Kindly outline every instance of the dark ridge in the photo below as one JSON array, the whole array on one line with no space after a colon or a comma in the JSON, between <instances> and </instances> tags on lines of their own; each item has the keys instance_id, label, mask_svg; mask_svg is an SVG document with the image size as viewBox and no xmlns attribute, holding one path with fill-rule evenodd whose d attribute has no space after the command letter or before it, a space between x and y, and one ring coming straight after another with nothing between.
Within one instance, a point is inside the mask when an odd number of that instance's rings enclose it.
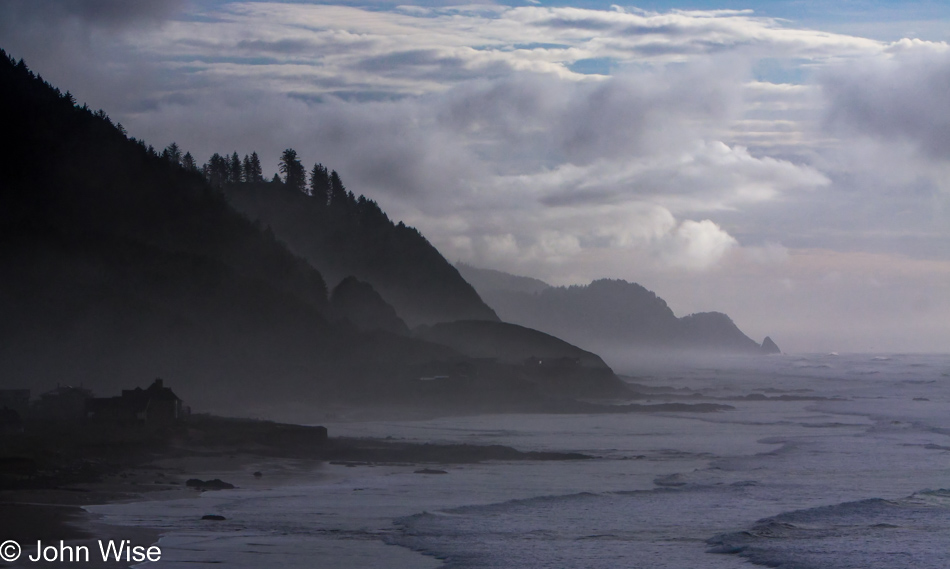
<instances>
[{"instance_id":1,"label":"dark ridge","mask_svg":"<svg viewBox=\"0 0 950 569\"><path fill-rule=\"evenodd\" d=\"M447 348L382 333L364 334L327 323L327 290L321 274L275 239L273 233L235 211L219 190L209 185L201 174L170 162L142 143L130 138L101 111L93 113L33 74L22 62L14 63L3 52L0 58L0 102L6 139L16 142L0 158L0 264L5 278L0 298L0 387L28 387L42 391L58 384L83 385L104 395L156 374L170 378L185 401L200 408L246 410L289 401L326 401L341 397L390 397L400 389L386 383L393 376L408 376L420 363L453 355Z\"/></svg>"},{"instance_id":2,"label":"dark ridge","mask_svg":"<svg viewBox=\"0 0 950 569\"><path fill-rule=\"evenodd\" d=\"M587 285L542 288L533 292L526 292L522 282L491 275L491 279L478 277L472 282L501 286L508 285L514 288L479 289L480 293L504 320L547 332L577 345L611 349L626 347L638 347L675 350L700 350L714 352L755 354L764 352L762 346L744 334L727 315L716 312L695 313L678 319L664 300L639 284L613 279L598 279Z\"/></svg>"},{"instance_id":3,"label":"dark ridge","mask_svg":"<svg viewBox=\"0 0 950 569\"><path fill-rule=\"evenodd\" d=\"M372 285L361 281L352 276L344 279L334 288L330 300L331 311L335 317L341 318L353 324L357 329L365 331L374 330L383 330L402 335L409 335L409 329L403 320L399 317L394 308L390 305L373 289Z\"/></svg>"},{"instance_id":4,"label":"dark ridge","mask_svg":"<svg viewBox=\"0 0 950 569\"><path fill-rule=\"evenodd\" d=\"M500 271L488 269L481 269L465 263L457 262L455 266L462 276L478 291L503 291L535 293L551 288L550 285L538 279L514 275Z\"/></svg>"},{"instance_id":5,"label":"dark ridge","mask_svg":"<svg viewBox=\"0 0 950 569\"><path fill-rule=\"evenodd\" d=\"M305 258L323 273L331 283L353 276L370 284L391 305L410 327L425 324L472 319L498 321L497 316L458 272L417 230L402 223L393 223L374 201L348 193L343 197L324 199L320 192L306 193L271 183L243 183L226 185L227 197L237 209L271 227L277 235L291 250Z\"/></svg>"},{"instance_id":6,"label":"dark ridge","mask_svg":"<svg viewBox=\"0 0 950 569\"><path fill-rule=\"evenodd\" d=\"M0 388L32 389L34 398L57 385L78 386L103 398L155 376L166 378L185 403L198 409L238 414L311 413L317 407L348 406L368 409L401 406L459 412L545 409L570 397L615 394L622 385L596 355L567 353L560 365L534 365L508 360L506 328L493 331L494 350L474 357L446 345L408 335L389 303L422 321L464 317L504 327L476 293L416 230L391 222L375 203L345 191L338 175L316 165L312 179L327 179L328 199L303 191L303 171L292 149L284 150L285 179L263 183L256 153L243 162L235 155L214 158L201 172L191 156L172 144L161 153L130 137L102 111L91 112L0 52L0 111L11 151L0 154L0 268L5 276L0 301ZM289 217L280 238L325 252L328 267L357 277L337 287L333 304L351 323L335 321L321 273L293 253L260 223L253 223L232 208L221 187ZM573 358L598 362L603 367L572 369ZM544 337L549 345L561 341L523 328L518 337Z\"/></svg>"},{"instance_id":7,"label":"dark ridge","mask_svg":"<svg viewBox=\"0 0 950 569\"><path fill-rule=\"evenodd\" d=\"M530 358L541 360L568 358L577 361L578 365L591 368L609 370L607 364L597 355L579 348L551 335L515 324L500 322L478 321L458 321L419 328L415 334L424 339L449 346L463 354L478 358L493 357L505 363L521 364Z\"/></svg>"},{"instance_id":8,"label":"dark ridge","mask_svg":"<svg viewBox=\"0 0 950 569\"><path fill-rule=\"evenodd\" d=\"M119 241L138 242L156 249L199 257L228 266L238 274L264 282L278 290L290 293L320 310L325 309L327 290L321 275L275 240L272 234L234 211L221 193L209 186L199 174L172 166L141 142L131 139L103 112L77 106L69 92L63 94L36 76L21 61L15 66L3 52L0 58L0 102L4 117L4 138L14 142L0 157L3 184L0 193L0 238L25 249L38 240L70 242L92 236Z\"/></svg>"}]
</instances>

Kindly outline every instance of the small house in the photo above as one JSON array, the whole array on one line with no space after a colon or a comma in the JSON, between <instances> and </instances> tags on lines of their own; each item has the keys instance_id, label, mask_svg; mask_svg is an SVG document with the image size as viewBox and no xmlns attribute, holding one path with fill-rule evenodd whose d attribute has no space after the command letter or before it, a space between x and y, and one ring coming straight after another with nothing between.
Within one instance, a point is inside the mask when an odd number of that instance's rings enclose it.
<instances>
[{"instance_id":1,"label":"small house","mask_svg":"<svg viewBox=\"0 0 950 569\"><path fill-rule=\"evenodd\" d=\"M128 424L133 423L143 423L151 425L170 424L182 419L184 409L180 398L169 388L164 386L163 379L157 378L147 389L137 388L130 390L123 390L120 396L108 398L97 398L90 401L87 406L87 416L94 421Z\"/></svg>"}]
</instances>

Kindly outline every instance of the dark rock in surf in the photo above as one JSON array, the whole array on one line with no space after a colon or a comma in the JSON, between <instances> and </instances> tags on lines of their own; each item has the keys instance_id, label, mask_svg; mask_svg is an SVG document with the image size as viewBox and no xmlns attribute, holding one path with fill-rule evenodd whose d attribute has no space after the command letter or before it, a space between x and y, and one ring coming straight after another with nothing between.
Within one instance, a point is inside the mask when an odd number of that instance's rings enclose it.
<instances>
[{"instance_id":1,"label":"dark rock in surf","mask_svg":"<svg viewBox=\"0 0 950 569\"><path fill-rule=\"evenodd\" d=\"M199 490L212 490L235 489L234 485L223 481L219 479L216 479L205 481L198 479L190 479L186 481L186 486L198 489Z\"/></svg>"},{"instance_id":2,"label":"dark rock in surf","mask_svg":"<svg viewBox=\"0 0 950 569\"><path fill-rule=\"evenodd\" d=\"M780 348L778 347L770 337L766 336L762 343L761 348L762 353L767 354L780 354L781 352Z\"/></svg>"}]
</instances>

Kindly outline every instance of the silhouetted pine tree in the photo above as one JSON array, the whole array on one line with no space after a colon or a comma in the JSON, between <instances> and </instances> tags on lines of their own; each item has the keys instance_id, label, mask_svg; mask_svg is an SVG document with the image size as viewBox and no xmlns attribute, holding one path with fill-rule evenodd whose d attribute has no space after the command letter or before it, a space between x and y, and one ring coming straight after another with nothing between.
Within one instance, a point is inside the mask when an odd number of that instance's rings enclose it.
<instances>
[{"instance_id":1,"label":"silhouetted pine tree","mask_svg":"<svg viewBox=\"0 0 950 569\"><path fill-rule=\"evenodd\" d=\"M242 160L242 167L244 175L244 182L248 183L252 182L251 177L251 164L249 155L245 154Z\"/></svg>"},{"instance_id":2,"label":"silhouetted pine tree","mask_svg":"<svg viewBox=\"0 0 950 569\"><path fill-rule=\"evenodd\" d=\"M232 153L229 164L229 183L239 183L244 181L244 173L240 159L236 151Z\"/></svg>"},{"instance_id":3,"label":"silhouetted pine tree","mask_svg":"<svg viewBox=\"0 0 950 569\"><path fill-rule=\"evenodd\" d=\"M288 148L281 154L279 170L286 176L284 182L287 188L306 193L306 182L305 169L298 158L295 150Z\"/></svg>"},{"instance_id":4,"label":"silhouetted pine tree","mask_svg":"<svg viewBox=\"0 0 950 569\"><path fill-rule=\"evenodd\" d=\"M173 164L180 167L182 159L182 153L177 143L173 142L162 151L162 158Z\"/></svg>"},{"instance_id":5,"label":"silhouetted pine tree","mask_svg":"<svg viewBox=\"0 0 950 569\"><path fill-rule=\"evenodd\" d=\"M316 163L313 168L310 175L310 195L317 200L318 204L325 205L329 202L330 186L330 175L327 168L320 163Z\"/></svg>"},{"instance_id":6,"label":"silhouetted pine tree","mask_svg":"<svg viewBox=\"0 0 950 569\"><path fill-rule=\"evenodd\" d=\"M190 152L186 152L182 158L181 164L184 169L191 172L196 172L199 170L196 162Z\"/></svg>"},{"instance_id":7,"label":"silhouetted pine tree","mask_svg":"<svg viewBox=\"0 0 950 569\"><path fill-rule=\"evenodd\" d=\"M335 170L330 173L330 187L329 204L333 207L343 208L347 203L347 192L338 173Z\"/></svg>"},{"instance_id":8,"label":"silhouetted pine tree","mask_svg":"<svg viewBox=\"0 0 950 569\"><path fill-rule=\"evenodd\" d=\"M250 167L245 169L245 176L247 181L253 183L260 183L264 181L260 160L256 152L252 152L249 162Z\"/></svg>"},{"instance_id":9,"label":"silhouetted pine tree","mask_svg":"<svg viewBox=\"0 0 950 569\"><path fill-rule=\"evenodd\" d=\"M217 153L214 153L204 168L205 177L211 185L221 187L229 181L229 162L227 158L223 157Z\"/></svg>"}]
</instances>

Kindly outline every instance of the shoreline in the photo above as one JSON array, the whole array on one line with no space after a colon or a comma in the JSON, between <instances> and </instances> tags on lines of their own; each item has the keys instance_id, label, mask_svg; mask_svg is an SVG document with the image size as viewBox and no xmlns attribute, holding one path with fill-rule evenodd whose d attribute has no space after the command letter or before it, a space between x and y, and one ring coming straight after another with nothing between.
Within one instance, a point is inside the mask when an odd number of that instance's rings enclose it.
<instances>
[{"instance_id":1,"label":"shoreline","mask_svg":"<svg viewBox=\"0 0 950 569\"><path fill-rule=\"evenodd\" d=\"M87 547L98 557L98 540L129 540L135 545L149 546L159 542L165 530L150 527L118 525L103 522L103 516L86 509L94 506L200 497L202 493L216 490L188 487L194 480L223 482L222 488L264 490L301 482L313 482L316 476L328 476L317 469L326 463L347 467L368 466L417 467L420 474L440 473L438 465L479 463L494 460L514 461L585 460L593 457L577 453L523 452L503 445L429 444L370 438L329 438L323 428L244 419L196 416L190 420L161 431L138 429L115 431L95 426L86 429L71 425L46 425L4 439L0 451L0 541L15 540L24 547L20 560L0 567L52 566L60 563L29 562L27 556L36 556L36 543ZM89 567L127 567L135 563L90 559Z\"/></svg>"}]
</instances>

